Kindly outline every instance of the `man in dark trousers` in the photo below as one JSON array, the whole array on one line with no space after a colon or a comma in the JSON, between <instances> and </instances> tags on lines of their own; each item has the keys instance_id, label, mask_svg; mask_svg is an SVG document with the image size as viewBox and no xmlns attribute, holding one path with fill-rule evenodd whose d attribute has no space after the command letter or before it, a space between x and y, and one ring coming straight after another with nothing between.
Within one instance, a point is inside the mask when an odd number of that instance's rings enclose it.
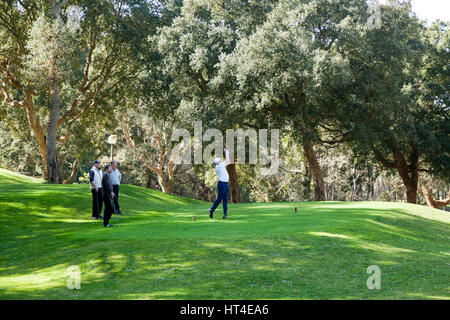
<instances>
[{"instance_id":1,"label":"man in dark trousers","mask_svg":"<svg viewBox=\"0 0 450 320\"><path fill-rule=\"evenodd\" d=\"M110 173L112 169L111 165L109 164L105 166L105 172L103 175L102 181L103 197L105 203L104 218L104 227L113 227L109 223L113 210L112 211L112 206L111 201L114 196L113 190L110 178Z\"/></svg>"},{"instance_id":2,"label":"man in dark trousers","mask_svg":"<svg viewBox=\"0 0 450 320\"><path fill-rule=\"evenodd\" d=\"M94 220L99 220L103 218L101 215L103 202L102 185L102 173L100 167L100 161L95 160L92 168L89 172L90 187L92 195L93 202L92 209L92 216Z\"/></svg>"},{"instance_id":3,"label":"man in dark trousers","mask_svg":"<svg viewBox=\"0 0 450 320\"><path fill-rule=\"evenodd\" d=\"M208 211L211 219L213 218L213 214L215 210L222 200L223 206L223 211L224 213L222 218L225 219L227 218L227 204L229 188L228 184L229 176L227 171L226 166L231 163L229 156L229 151L224 148L225 158L225 162L220 158L215 158L214 163L216 166L216 170L218 178L218 195L212 206Z\"/></svg>"},{"instance_id":4,"label":"man in dark trousers","mask_svg":"<svg viewBox=\"0 0 450 320\"><path fill-rule=\"evenodd\" d=\"M122 214L118 200L119 196L119 188L121 180L121 174L118 168L117 167L117 163L114 159L111 162L112 171L110 173L110 179L112 184L114 196L113 203L114 201L114 214L118 214L120 215Z\"/></svg>"}]
</instances>

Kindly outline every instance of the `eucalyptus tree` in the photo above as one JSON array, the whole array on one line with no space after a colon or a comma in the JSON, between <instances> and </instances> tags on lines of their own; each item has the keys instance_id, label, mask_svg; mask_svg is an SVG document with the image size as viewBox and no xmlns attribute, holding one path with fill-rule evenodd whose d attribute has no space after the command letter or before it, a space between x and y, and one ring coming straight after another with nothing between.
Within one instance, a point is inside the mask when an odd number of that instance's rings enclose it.
<instances>
[{"instance_id":1,"label":"eucalyptus tree","mask_svg":"<svg viewBox=\"0 0 450 320\"><path fill-rule=\"evenodd\" d=\"M0 62L1 66L0 81L1 97L6 107L21 108L25 110L29 125L39 146L43 162L45 178L50 182L62 183L58 160L58 144L68 143L73 128L85 117L101 106L107 107L104 103L118 87L134 79L140 70L139 46L152 30L152 23L158 19L158 14L148 8L155 3L141 0L87 1L71 1L70 5L77 5L82 16L78 30L65 28L72 18L68 1L20 1L8 0L0 2Z\"/></svg>"}]
</instances>

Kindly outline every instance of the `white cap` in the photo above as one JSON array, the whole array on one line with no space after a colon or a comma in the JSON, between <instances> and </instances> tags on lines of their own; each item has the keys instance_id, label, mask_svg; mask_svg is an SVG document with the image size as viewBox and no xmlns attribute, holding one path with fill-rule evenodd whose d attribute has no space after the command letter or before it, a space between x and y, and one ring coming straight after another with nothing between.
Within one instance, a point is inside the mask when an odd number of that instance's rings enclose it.
<instances>
[{"instance_id":1,"label":"white cap","mask_svg":"<svg viewBox=\"0 0 450 320\"><path fill-rule=\"evenodd\" d=\"M217 157L215 158L214 159L214 163L217 165L221 160L222 159Z\"/></svg>"}]
</instances>

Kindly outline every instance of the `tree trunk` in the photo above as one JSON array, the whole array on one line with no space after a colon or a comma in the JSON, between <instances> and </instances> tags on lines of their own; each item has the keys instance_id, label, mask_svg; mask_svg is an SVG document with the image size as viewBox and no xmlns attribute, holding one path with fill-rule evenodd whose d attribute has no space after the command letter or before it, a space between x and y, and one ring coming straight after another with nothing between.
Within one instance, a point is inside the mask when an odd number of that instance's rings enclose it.
<instances>
[{"instance_id":1,"label":"tree trunk","mask_svg":"<svg viewBox=\"0 0 450 320\"><path fill-rule=\"evenodd\" d=\"M29 91L25 91L25 95L24 104L27 115L28 122L33 132L39 147L43 163L44 178L46 181L48 176L47 171L47 166L46 143L46 138L43 132L41 124L36 112L32 95Z\"/></svg>"},{"instance_id":2,"label":"tree trunk","mask_svg":"<svg viewBox=\"0 0 450 320\"><path fill-rule=\"evenodd\" d=\"M406 188L406 194L407 202L415 204L416 203L418 182L418 157L417 153L413 150L410 157L410 164L408 165L402 153L394 150L393 154L397 165L397 169L399 173Z\"/></svg>"},{"instance_id":3,"label":"tree trunk","mask_svg":"<svg viewBox=\"0 0 450 320\"><path fill-rule=\"evenodd\" d=\"M233 203L239 203L241 202L240 197L240 193L238 179L235 164L229 164L226 168L229 175L229 179L230 197L230 201Z\"/></svg>"},{"instance_id":4,"label":"tree trunk","mask_svg":"<svg viewBox=\"0 0 450 320\"><path fill-rule=\"evenodd\" d=\"M158 175L158 182L161 187L163 193L171 193L171 189L169 185L165 179L165 178Z\"/></svg>"},{"instance_id":5,"label":"tree trunk","mask_svg":"<svg viewBox=\"0 0 450 320\"><path fill-rule=\"evenodd\" d=\"M50 83L51 108L49 118L47 124L46 146L47 174L47 181L50 183L56 183L61 184L62 180L57 153L56 136L57 138L57 126L59 115L61 102L58 84L54 82Z\"/></svg>"},{"instance_id":6,"label":"tree trunk","mask_svg":"<svg viewBox=\"0 0 450 320\"><path fill-rule=\"evenodd\" d=\"M153 169L156 173L158 177L158 183L160 186L162 190L162 192L167 193L171 193L171 185L167 180L164 174L164 172L161 168L157 168L155 169L157 170Z\"/></svg>"},{"instance_id":7,"label":"tree trunk","mask_svg":"<svg viewBox=\"0 0 450 320\"><path fill-rule=\"evenodd\" d=\"M450 190L447 197L448 198L441 200L434 200L432 197L432 191L430 188L426 188L423 184L421 187L421 190L423 194L427 204L430 207L438 209L445 206L450 203Z\"/></svg>"},{"instance_id":8,"label":"tree trunk","mask_svg":"<svg viewBox=\"0 0 450 320\"><path fill-rule=\"evenodd\" d=\"M407 202L410 203L416 203L417 193L417 185L407 185L406 188L406 194Z\"/></svg>"},{"instance_id":9,"label":"tree trunk","mask_svg":"<svg viewBox=\"0 0 450 320\"><path fill-rule=\"evenodd\" d=\"M308 162L311 173L313 177L314 182L315 196L314 195L315 201L325 201L325 189L323 177L321 169L318 162L315 150L314 150L312 142L304 138L303 145L303 149Z\"/></svg>"},{"instance_id":10,"label":"tree trunk","mask_svg":"<svg viewBox=\"0 0 450 320\"><path fill-rule=\"evenodd\" d=\"M371 184L370 199L372 201L376 200L375 199L375 188L376 182L374 182Z\"/></svg>"},{"instance_id":11,"label":"tree trunk","mask_svg":"<svg viewBox=\"0 0 450 320\"><path fill-rule=\"evenodd\" d=\"M71 175L62 183L67 184L68 184L72 182L77 176L78 170L78 163L76 159L73 164L72 171Z\"/></svg>"}]
</instances>

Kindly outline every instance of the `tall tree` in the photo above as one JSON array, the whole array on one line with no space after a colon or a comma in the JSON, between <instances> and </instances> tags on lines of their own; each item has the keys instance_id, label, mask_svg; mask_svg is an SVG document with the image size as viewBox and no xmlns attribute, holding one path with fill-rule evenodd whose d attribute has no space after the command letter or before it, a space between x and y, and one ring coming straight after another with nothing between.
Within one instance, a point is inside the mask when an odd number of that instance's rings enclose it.
<instances>
[{"instance_id":1,"label":"tall tree","mask_svg":"<svg viewBox=\"0 0 450 320\"><path fill-rule=\"evenodd\" d=\"M253 2L249 1L227 0L216 1L202 0L188 0L183 2L180 15L173 19L171 25L161 29L157 39L159 51L164 58L165 72L171 76L173 80L171 87L181 99L176 111L180 120L186 124L191 124L197 120L201 120L207 125L223 130L230 128L234 128L238 125L245 126L243 122L237 122L235 117L229 117L224 113L221 96L225 95L225 90L216 90L211 83L218 71L217 66L220 56L232 52L239 37L250 34L256 26L262 23L276 1ZM230 187L231 201L236 202L240 201L236 167L232 164L227 167L230 175Z\"/></svg>"},{"instance_id":2,"label":"tall tree","mask_svg":"<svg viewBox=\"0 0 450 320\"><path fill-rule=\"evenodd\" d=\"M325 187L322 174L314 144L320 141L320 126L332 117L330 110L340 93L334 90L334 86L345 80L348 73L348 62L340 55L341 38L358 26L365 17L367 6L362 1L327 1L280 1L268 16L265 22L250 35L240 39L234 51L220 60L220 72L214 81L217 88L227 87L228 107L255 126L279 127L293 132L297 142L301 143L314 180L316 200L325 200Z\"/></svg>"},{"instance_id":3,"label":"tall tree","mask_svg":"<svg viewBox=\"0 0 450 320\"><path fill-rule=\"evenodd\" d=\"M79 30L71 38L60 26L67 21L67 13L57 18L58 13L64 13L68 1L17 1L9 0L0 3L0 37L3 41L0 50L0 63L2 67L0 78L1 96L9 107L25 108L30 128L33 132L40 149L44 167L44 176L50 182L62 183L59 167L57 152L57 143L67 143L71 135L71 130L76 123L101 104L103 99L123 84L136 77L140 70L139 44L144 41L152 30L151 25L158 17L158 13L150 11L149 2L143 0L79 1L74 2L82 9L83 18Z\"/></svg>"},{"instance_id":4,"label":"tall tree","mask_svg":"<svg viewBox=\"0 0 450 320\"><path fill-rule=\"evenodd\" d=\"M449 56L448 47L448 31L445 26L433 27L434 35L430 37L429 32L411 13L411 4L393 2L381 7L382 25L377 29L362 28L346 40L343 53L351 63L351 84L341 87L341 92L349 93L342 107L336 109L336 117L344 125L340 128L349 135L355 150L361 153L370 152L384 167L396 170L402 179L406 190L407 202L416 203L419 175L421 171L435 172L441 176L449 176L449 126L448 97L449 75L447 69ZM359 47L364 50L354 50Z\"/></svg>"}]
</instances>

